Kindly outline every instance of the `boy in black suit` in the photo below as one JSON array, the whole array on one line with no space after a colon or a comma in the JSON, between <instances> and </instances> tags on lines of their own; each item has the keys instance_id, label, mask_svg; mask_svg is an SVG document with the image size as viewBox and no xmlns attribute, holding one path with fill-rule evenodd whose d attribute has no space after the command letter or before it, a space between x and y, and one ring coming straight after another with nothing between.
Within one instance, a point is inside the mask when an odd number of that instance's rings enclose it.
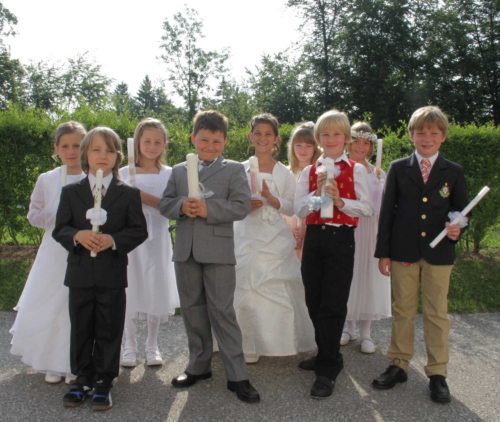
<instances>
[{"instance_id":1,"label":"boy in black suit","mask_svg":"<svg viewBox=\"0 0 500 422\"><path fill-rule=\"evenodd\" d=\"M411 117L408 128L410 137L414 143L416 151L410 156L393 162L388 173L381 207L375 256L379 258L379 269L385 275L391 275L393 299L393 318L391 343L387 354L392 364L371 384L378 389L390 389L397 383L407 381L407 369L413 354L414 330L414 319L417 309L420 289L423 297L424 333L428 360L424 370L430 381L431 400L444 404L450 401L450 393L446 382L448 354L449 321L447 311L447 299L450 277L455 256L454 248L461 231L461 226L448 224L448 212L462 210L467 202L466 186L462 166L443 158L439 150L446 138L448 127L447 117L438 107L428 106L416 110ZM447 237L433 249L428 244L447 226Z\"/></svg>"},{"instance_id":2,"label":"boy in black suit","mask_svg":"<svg viewBox=\"0 0 500 422\"><path fill-rule=\"evenodd\" d=\"M68 251L67 266L64 284L69 287L69 307L71 327L70 348L70 360L72 373L77 377L62 400L65 407L77 407L84 401L86 393L93 389L92 410L106 410L112 407L110 391L113 379L118 376L121 342L124 324L127 280L127 254L147 238L146 222L143 214L139 191L120 182L117 175L122 156L120 139L114 131L105 127L97 127L87 134L81 144L81 158L82 168L89 176L77 183L63 187L53 236ZM103 170L103 191L102 210L93 216L93 225L97 219L100 230L98 233L92 231L91 214L95 214L93 193L96 183L96 173L99 168ZM97 253L94 258L91 252Z\"/></svg>"}]
</instances>

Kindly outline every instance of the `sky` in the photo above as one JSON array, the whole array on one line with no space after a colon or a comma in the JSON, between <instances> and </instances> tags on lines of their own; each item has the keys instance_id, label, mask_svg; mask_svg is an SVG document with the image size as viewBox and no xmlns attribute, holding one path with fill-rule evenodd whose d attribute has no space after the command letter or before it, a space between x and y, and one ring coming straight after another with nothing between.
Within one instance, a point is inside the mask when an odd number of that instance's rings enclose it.
<instances>
[{"instance_id":1,"label":"sky","mask_svg":"<svg viewBox=\"0 0 500 422\"><path fill-rule=\"evenodd\" d=\"M10 47L11 57L18 59L24 64L35 63L42 60L54 64L65 64L68 58L74 58L88 51L87 57L91 62L101 65L101 73L113 79L114 85L122 81L128 83L130 94L135 95L140 84L147 74L154 83L166 79L165 65L159 58L162 53L160 48L163 22L167 17L171 21L174 14L183 10L185 5L197 10L203 23L202 33L206 36L199 43L206 50L220 50L229 46L231 53L228 63L231 74L239 84L245 77L245 69L255 70L263 54L272 54L287 49L300 39L298 28L299 20L294 9L286 7L286 0L253 0L249 1L229 0L140 0L132 2L125 0L1 0L4 6L18 17L16 28L17 36L6 38L6 44Z\"/></svg>"}]
</instances>

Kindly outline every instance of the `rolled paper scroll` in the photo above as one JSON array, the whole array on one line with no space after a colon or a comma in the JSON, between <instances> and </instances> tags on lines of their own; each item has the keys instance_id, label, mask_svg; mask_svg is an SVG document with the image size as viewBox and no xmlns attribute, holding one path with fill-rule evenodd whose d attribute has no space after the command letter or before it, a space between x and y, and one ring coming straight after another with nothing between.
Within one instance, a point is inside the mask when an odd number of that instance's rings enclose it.
<instances>
[{"instance_id":1,"label":"rolled paper scroll","mask_svg":"<svg viewBox=\"0 0 500 422\"><path fill-rule=\"evenodd\" d=\"M451 221L450 224L458 224L462 218L466 216L482 199L489 191L491 189L487 186L484 186L476 196L473 200L471 200L467 206L460 212L460 216ZM437 246L447 235L447 231L445 227L438 235L430 244L430 247L433 248Z\"/></svg>"},{"instance_id":2,"label":"rolled paper scroll","mask_svg":"<svg viewBox=\"0 0 500 422\"><path fill-rule=\"evenodd\" d=\"M94 210L100 210L101 208L102 194L103 172L102 168L96 171L96 181L94 193ZM99 232L99 226L96 224L92 224L92 231L96 233ZM95 251L91 251L91 257L96 257L97 253Z\"/></svg>"},{"instance_id":3,"label":"rolled paper scroll","mask_svg":"<svg viewBox=\"0 0 500 422\"><path fill-rule=\"evenodd\" d=\"M127 141L127 146L128 168L128 178L130 185L135 186L136 180L135 154L134 143L134 138L128 138Z\"/></svg>"},{"instance_id":4,"label":"rolled paper scroll","mask_svg":"<svg viewBox=\"0 0 500 422\"><path fill-rule=\"evenodd\" d=\"M186 155L187 172L188 190L188 196L191 198L200 199L200 192L198 171L198 157L195 153L190 153Z\"/></svg>"}]
</instances>

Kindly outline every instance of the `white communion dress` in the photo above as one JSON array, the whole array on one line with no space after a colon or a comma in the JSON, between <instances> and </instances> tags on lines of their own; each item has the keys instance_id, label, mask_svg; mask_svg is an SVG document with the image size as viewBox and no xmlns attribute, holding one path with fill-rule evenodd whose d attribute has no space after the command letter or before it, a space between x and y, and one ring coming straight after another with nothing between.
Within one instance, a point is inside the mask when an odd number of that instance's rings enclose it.
<instances>
[{"instance_id":1,"label":"white communion dress","mask_svg":"<svg viewBox=\"0 0 500 422\"><path fill-rule=\"evenodd\" d=\"M295 188L295 179L291 172L279 162L274 166L272 174L259 172L259 178L265 181L271 193L279 199L281 206L279 211L268 204L252 212L243 220L235 223L236 285L234 305L238 322L242 332L244 353L248 355L285 356L310 351L315 348L314 331L305 303L305 295L300 270L300 263L294 251L295 241L289 226L283 218L281 213L293 216L293 203ZM249 165L247 160L243 163L248 173Z\"/></svg>"},{"instance_id":2,"label":"white communion dress","mask_svg":"<svg viewBox=\"0 0 500 422\"><path fill-rule=\"evenodd\" d=\"M179 299L176 284L176 280L172 260L172 244L169 230L169 220L160 214L158 209L143 204L142 208L147 222L148 239L138 247L128 254L129 259L127 273L128 278L126 314L141 319L146 319L146 315L158 316L163 321L175 313L175 309L179 306ZM166 187L172 171L171 167L162 165L158 174L148 173L136 173L134 186L141 190L157 197L161 197ZM129 178L128 166L120 169L120 178L126 182Z\"/></svg>"},{"instance_id":3,"label":"white communion dress","mask_svg":"<svg viewBox=\"0 0 500 422\"><path fill-rule=\"evenodd\" d=\"M37 372L49 372L63 376L70 374L70 325L68 305L68 288L63 284L66 270L67 252L52 236L62 183L61 168L59 167L51 171L41 174L38 179L31 197L28 219L32 225L45 230L41 243L21 296L16 307L18 312L10 332L13 336L11 343L11 353L21 357L22 362ZM86 175L82 173L78 175L66 175L66 184L78 182Z\"/></svg>"},{"instance_id":4,"label":"white communion dress","mask_svg":"<svg viewBox=\"0 0 500 422\"><path fill-rule=\"evenodd\" d=\"M376 320L391 317L391 301L390 278L381 274L378 268L378 259L374 257L377 237L379 212L385 179L385 174L382 170L379 178L376 174L374 166L370 165L370 169L367 178L374 214L369 217L359 217L358 226L355 231L355 251L353 277L347 306L348 310L346 319L351 321L370 320Z\"/></svg>"}]
</instances>

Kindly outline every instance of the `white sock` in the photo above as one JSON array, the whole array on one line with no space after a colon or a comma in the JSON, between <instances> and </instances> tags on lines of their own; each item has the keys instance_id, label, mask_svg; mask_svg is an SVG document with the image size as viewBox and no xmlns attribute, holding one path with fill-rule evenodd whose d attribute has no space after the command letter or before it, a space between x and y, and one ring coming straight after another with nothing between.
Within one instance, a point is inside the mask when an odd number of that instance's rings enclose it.
<instances>
[{"instance_id":1,"label":"white sock","mask_svg":"<svg viewBox=\"0 0 500 422\"><path fill-rule=\"evenodd\" d=\"M160 319L158 316L147 314L147 332L148 332L145 346L146 350L158 350L158 335L159 331Z\"/></svg>"},{"instance_id":2,"label":"white sock","mask_svg":"<svg viewBox=\"0 0 500 422\"><path fill-rule=\"evenodd\" d=\"M122 341L123 349L129 351L137 352L136 325L135 321L132 315L127 314L125 318L124 330L123 337Z\"/></svg>"},{"instance_id":3,"label":"white sock","mask_svg":"<svg viewBox=\"0 0 500 422\"><path fill-rule=\"evenodd\" d=\"M353 336L355 336L356 332L356 321L354 320L347 320L345 326L345 331L346 331Z\"/></svg>"},{"instance_id":4,"label":"white sock","mask_svg":"<svg viewBox=\"0 0 500 422\"><path fill-rule=\"evenodd\" d=\"M360 336L362 339L367 338L371 338L371 327L372 321L370 320L361 320L363 321L359 321L360 329Z\"/></svg>"}]
</instances>

